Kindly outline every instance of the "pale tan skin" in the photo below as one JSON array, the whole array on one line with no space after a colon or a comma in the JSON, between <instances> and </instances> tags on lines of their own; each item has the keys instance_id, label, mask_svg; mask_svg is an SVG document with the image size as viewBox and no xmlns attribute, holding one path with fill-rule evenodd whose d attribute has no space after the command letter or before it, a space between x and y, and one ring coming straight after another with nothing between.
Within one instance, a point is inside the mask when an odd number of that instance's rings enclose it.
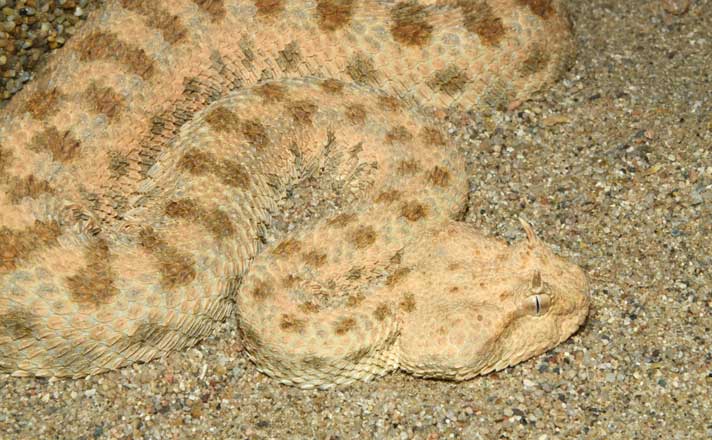
<instances>
[{"instance_id":1,"label":"pale tan skin","mask_svg":"<svg viewBox=\"0 0 712 440\"><path fill-rule=\"evenodd\" d=\"M323 0L318 2L203 0L115 0L93 15L66 47L53 56L38 77L13 99L0 118L0 372L16 375L84 377L148 360L196 343L235 311L246 349L260 370L290 385L327 387L377 377L399 368L419 376L462 380L511 365L546 351L571 336L588 312L587 281L580 268L552 254L525 223L528 240L513 247L483 236L459 221L467 192L464 160L435 118L438 108L512 107L555 79L571 56L570 28L558 1L524 0L388 2ZM338 212L310 222L265 247L260 240L288 186L326 164L348 203Z\"/></svg>"}]
</instances>

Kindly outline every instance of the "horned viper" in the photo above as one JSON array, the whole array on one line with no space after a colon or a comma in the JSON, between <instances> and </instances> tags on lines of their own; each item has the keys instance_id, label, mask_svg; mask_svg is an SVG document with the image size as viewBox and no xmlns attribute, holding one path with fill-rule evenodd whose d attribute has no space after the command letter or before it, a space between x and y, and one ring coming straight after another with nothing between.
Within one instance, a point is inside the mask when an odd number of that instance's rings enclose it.
<instances>
[{"instance_id":1,"label":"horned viper","mask_svg":"<svg viewBox=\"0 0 712 440\"><path fill-rule=\"evenodd\" d=\"M0 372L18 375L83 377L141 362L196 343L228 315L236 312L244 345L260 370L292 385L325 387L379 376L398 368L420 376L462 380L519 362L563 342L584 321L588 308L586 277L579 268L554 255L525 222L527 240L512 247L482 235L459 220L467 189L464 161L438 121L438 109L506 107L526 99L561 74L573 54L569 20L557 0L302 0L110 0L48 61L35 80L12 99L0 118ZM330 172L350 201L336 213L306 223L277 241L264 244L265 233L287 187L336 154L341 158Z\"/></svg>"}]
</instances>

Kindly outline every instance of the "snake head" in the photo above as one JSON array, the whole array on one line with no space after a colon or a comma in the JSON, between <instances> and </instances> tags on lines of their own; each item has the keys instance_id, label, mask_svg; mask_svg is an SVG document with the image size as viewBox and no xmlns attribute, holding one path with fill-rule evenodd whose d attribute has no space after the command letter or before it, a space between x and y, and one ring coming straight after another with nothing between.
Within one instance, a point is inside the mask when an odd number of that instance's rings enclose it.
<instances>
[{"instance_id":1,"label":"snake head","mask_svg":"<svg viewBox=\"0 0 712 440\"><path fill-rule=\"evenodd\" d=\"M519 275L520 281L512 291L511 300L514 307L506 332L500 338L508 341L499 362L493 366L497 370L515 364L545 351L564 341L577 330L585 320L590 306L589 285L586 275L578 266L554 254L549 247L538 238L529 223L521 219L527 238L514 247L511 257L511 265Z\"/></svg>"},{"instance_id":2,"label":"snake head","mask_svg":"<svg viewBox=\"0 0 712 440\"><path fill-rule=\"evenodd\" d=\"M421 260L411 277L410 292L417 291L417 286L424 286L415 296L420 307L413 313L404 317L399 344L401 368L420 376L461 380L513 365L549 350L572 335L585 320L589 308L588 283L584 272L577 266L556 255L538 238L529 224L522 221L527 238L512 246L479 235L467 226L449 226L455 232L435 234L428 252L430 258Z\"/></svg>"}]
</instances>

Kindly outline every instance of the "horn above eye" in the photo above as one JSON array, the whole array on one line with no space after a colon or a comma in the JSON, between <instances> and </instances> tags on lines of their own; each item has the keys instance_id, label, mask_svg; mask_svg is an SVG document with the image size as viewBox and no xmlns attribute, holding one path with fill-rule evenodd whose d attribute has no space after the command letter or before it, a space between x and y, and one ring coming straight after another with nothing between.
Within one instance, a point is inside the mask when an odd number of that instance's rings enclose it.
<instances>
[{"instance_id":1,"label":"horn above eye","mask_svg":"<svg viewBox=\"0 0 712 440\"><path fill-rule=\"evenodd\" d=\"M519 220L526 234L528 246L531 248L538 242L538 238L532 227L530 223L519 216Z\"/></svg>"},{"instance_id":2,"label":"horn above eye","mask_svg":"<svg viewBox=\"0 0 712 440\"><path fill-rule=\"evenodd\" d=\"M543 290L543 283L540 272L536 271L533 276L531 284L531 288L532 292L537 294L542 292Z\"/></svg>"}]
</instances>

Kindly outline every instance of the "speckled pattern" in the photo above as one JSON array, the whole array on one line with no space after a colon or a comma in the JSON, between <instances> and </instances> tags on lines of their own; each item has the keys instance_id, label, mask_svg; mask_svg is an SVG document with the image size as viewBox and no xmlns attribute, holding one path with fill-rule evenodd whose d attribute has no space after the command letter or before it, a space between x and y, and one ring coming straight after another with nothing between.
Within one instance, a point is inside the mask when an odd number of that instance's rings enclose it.
<instances>
[{"instance_id":1,"label":"speckled pattern","mask_svg":"<svg viewBox=\"0 0 712 440\"><path fill-rule=\"evenodd\" d=\"M467 191L464 164L455 147L424 109L510 107L557 78L572 55L570 24L560 2L511 1L427 3L240 1L169 0L147 3L134 0L115 0L95 12L70 43L49 60L39 77L11 100L0 124L0 371L16 376L85 377L146 361L195 344L236 310L247 350L260 369L288 384L326 387L379 376L399 368L419 376L462 380L512 365L548 349L568 338L584 320L588 310L588 284L581 269L553 255L526 224L528 240L516 249L493 245L469 228L458 227ZM309 175L330 154L344 157L329 177L344 182L342 193L354 193L336 216L299 229L258 255L278 202L295 182Z\"/></svg>"},{"instance_id":2,"label":"speckled pattern","mask_svg":"<svg viewBox=\"0 0 712 440\"><path fill-rule=\"evenodd\" d=\"M244 358L234 322L197 347L148 364L79 381L0 380L0 428L6 438L184 438L199 435L221 438L498 438L697 439L712 436L708 415L712 411L710 399L710 258L709 245L711 208L710 101L709 79L712 3L692 0L686 13L669 16L658 1L570 2L579 49L576 65L558 85L538 99L509 112L488 112L450 119L449 130L467 142L470 182L468 222L509 241L522 238L516 216L523 214L558 252L582 265L591 276L593 309L583 330L545 356L464 384L418 380L406 375L391 375L374 384L358 384L334 391L306 391L281 386L257 372ZM290 190L290 196L279 205L287 213L275 220L284 233L307 218L339 205L338 198L321 197L332 182L319 174Z\"/></svg>"}]
</instances>

